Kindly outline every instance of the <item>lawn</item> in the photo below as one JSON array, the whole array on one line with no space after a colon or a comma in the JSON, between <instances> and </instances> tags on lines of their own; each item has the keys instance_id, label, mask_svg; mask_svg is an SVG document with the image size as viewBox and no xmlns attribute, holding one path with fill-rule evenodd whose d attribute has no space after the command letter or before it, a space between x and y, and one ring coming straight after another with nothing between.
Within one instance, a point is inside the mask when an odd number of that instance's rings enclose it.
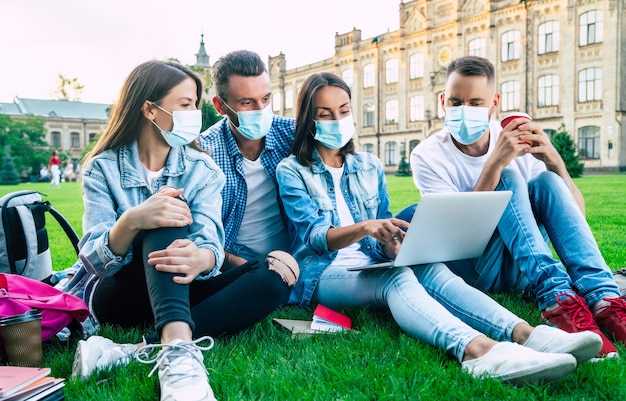
<instances>
[{"instance_id":1,"label":"lawn","mask_svg":"<svg viewBox=\"0 0 626 401\"><path fill-rule=\"evenodd\" d=\"M573 375L549 384L517 387L490 380L477 381L462 373L459 364L441 351L425 345L401 332L387 311L347 310L359 332L333 335L321 335L304 339L291 339L289 334L274 326L269 318L236 336L217 339L214 350L205 353L205 363L210 373L210 381L219 400L419 400L626 400L626 386L622 383L626 373L626 349L620 346L623 356L616 360L582 364ZM614 270L626 266L626 174L589 176L575 180L586 198L588 220L609 266ZM86 383L69 381L65 389L67 400L158 400L158 382L155 376L148 378L149 366L133 363L129 366L97 374ZM81 191L79 183L62 183L61 189L51 189L45 184L28 184L0 187L0 195L19 189L35 189L47 194L53 206L62 212L80 234L82 209ZM70 376L75 340L68 344L54 343L45 346L44 362L57 377ZM52 219L47 218L55 270L72 265L76 257L69 243ZM410 177L388 176L393 213L420 199ZM534 304L523 301L512 295L497 295L496 299L532 324L539 324L539 314ZM136 342L148 328L127 332L104 326L102 334L120 342ZM310 320L312 311L287 306L271 316Z\"/></svg>"}]
</instances>

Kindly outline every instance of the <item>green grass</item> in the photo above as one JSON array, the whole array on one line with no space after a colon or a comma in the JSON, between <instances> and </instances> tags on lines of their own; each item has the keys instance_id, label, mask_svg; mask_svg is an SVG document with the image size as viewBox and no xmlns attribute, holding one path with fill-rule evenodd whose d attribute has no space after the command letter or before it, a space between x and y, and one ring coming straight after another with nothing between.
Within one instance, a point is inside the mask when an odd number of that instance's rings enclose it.
<instances>
[{"instance_id":1,"label":"green grass","mask_svg":"<svg viewBox=\"0 0 626 401\"><path fill-rule=\"evenodd\" d=\"M477 381L462 373L459 364L441 351L421 343L400 331L387 311L348 310L359 333L324 335L302 339L291 339L288 333L274 326L269 318L235 336L217 339L215 349L204 354L213 389L220 400L533 400L626 400L626 386L622 383L626 373L626 349L620 346L623 356L616 360L582 364L572 376L545 385L511 386L492 380ZM587 218L609 266L614 270L626 266L626 204L626 174L600 176L587 176L576 180L587 201ZM69 381L65 389L67 400L158 400L158 379L146 377L151 367L137 363L128 366L97 374L86 383ZM80 184L64 182L60 190L48 188L47 184L28 184L0 187L0 195L19 189L35 189L47 194L53 206L63 213L80 234L82 205ZM68 344L55 343L46 345L43 362L51 367L54 375L65 378L70 375L75 341ZM410 177L388 176L393 213L418 200L419 196ZM47 219L55 270L72 265L76 257L69 243L54 222ZM532 324L539 324L539 314L535 305L510 295L496 295L496 299ZM105 326L101 334L120 342L135 342L148 328L128 332ZM312 311L287 306L271 316L310 320Z\"/></svg>"}]
</instances>

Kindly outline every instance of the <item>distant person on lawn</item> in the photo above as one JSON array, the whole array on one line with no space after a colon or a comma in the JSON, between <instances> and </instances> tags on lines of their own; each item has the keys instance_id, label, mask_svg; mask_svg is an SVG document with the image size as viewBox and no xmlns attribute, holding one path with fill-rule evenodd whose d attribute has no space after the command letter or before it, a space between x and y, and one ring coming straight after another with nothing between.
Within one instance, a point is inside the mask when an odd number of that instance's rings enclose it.
<instances>
[{"instance_id":1,"label":"distant person on lawn","mask_svg":"<svg viewBox=\"0 0 626 401\"><path fill-rule=\"evenodd\" d=\"M219 274L224 258L224 232L220 216L222 201L220 193L225 181L224 175L210 157L195 144L203 122L198 106L202 93L202 83L197 75L181 64L163 61L149 61L138 66L129 75L113 108L109 125L86 159L83 171L83 183L85 210L79 260L75 266L75 273L64 289L83 298L90 306L94 327L87 327L90 335L103 323L123 327L154 323L157 333L146 337L147 344L138 350L138 344L118 344L97 335L78 342L72 376L86 378L96 370L127 363L135 356L140 362L157 364L162 400L214 400L214 394L209 384L202 352L212 348L214 336L236 332L263 319L286 299L289 289L282 277L273 270L255 268L275 261L264 258L251 261L252 266ZM150 352L160 348L156 357Z\"/></svg>"},{"instance_id":2,"label":"distant person on lawn","mask_svg":"<svg viewBox=\"0 0 626 401\"><path fill-rule=\"evenodd\" d=\"M355 151L352 137L355 133L349 86L333 73L317 73L305 79L297 98L296 133L290 156L279 164L277 171L280 193L293 237L291 250L301 265L301 276L292 293L290 302L307 308L312 303L319 303L333 308L356 307L388 308L399 326L410 335L450 353L461 363L463 370L478 378L487 377L515 383L545 381L559 378L574 371L576 363L591 359L603 345L598 335L589 332L572 334L546 326L533 327L454 274L442 263L365 271L350 271L346 268L395 259L400 247L408 222L391 217L385 176L380 161L370 153Z\"/></svg>"},{"instance_id":3,"label":"distant person on lawn","mask_svg":"<svg viewBox=\"0 0 626 401\"><path fill-rule=\"evenodd\" d=\"M495 69L490 61L482 57L464 56L451 62L447 70L446 88L439 101L445 112L445 129L421 142L412 152L410 160L415 184L422 194L442 192L512 190L513 196L485 252L480 258L448 263L451 269L472 285L486 292L530 291L537 299L542 319L549 324L569 332L591 331L600 335L605 343L598 357L616 356L618 351L607 336L626 345L626 304L601 253L584 216L584 199L568 173L564 162L547 135L538 124L523 118L515 119L503 129L490 118L500 105L500 94L496 92ZM548 242L552 243L561 260L554 259Z\"/></svg>"}]
</instances>

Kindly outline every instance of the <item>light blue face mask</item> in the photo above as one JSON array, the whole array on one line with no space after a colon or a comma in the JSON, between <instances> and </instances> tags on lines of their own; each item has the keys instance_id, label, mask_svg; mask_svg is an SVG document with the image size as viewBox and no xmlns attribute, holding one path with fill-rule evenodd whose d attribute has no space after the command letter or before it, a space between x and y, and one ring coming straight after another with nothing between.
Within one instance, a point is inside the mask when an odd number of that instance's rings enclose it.
<instances>
[{"instance_id":1,"label":"light blue face mask","mask_svg":"<svg viewBox=\"0 0 626 401\"><path fill-rule=\"evenodd\" d=\"M251 140L257 140L263 138L270 130L273 120L273 113L269 104L263 110L237 111L234 110L222 99L223 104L227 106L232 112L237 114L239 125L237 129L243 136Z\"/></svg>"},{"instance_id":2,"label":"light blue face mask","mask_svg":"<svg viewBox=\"0 0 626 401\"><path fill-rule=\"evenodd\" d=\"M331 149L339 149L346 145L353 136L356 131L352 115L349 115L339 120L315 120L315 126L316 132L313 138L323 145Z\"/></svg>"},{"instance_id":3,"label":"light blue face mask","mask_svg":"<svg viewBox=\"0 0 626 401\"><path fill-rule=\"evenodd\" d=\"M182 111L176 110L171 113L156 104L151 102L155 106L166 113L172 116L173 120L173 126L170 131L162 129L154 120L151 120L154 125L160 130L161 134L170 147L174 148L186 145L190 143L197 138L201 130L202 124L202 115L200 110L188 110Z\"/></svg>"},{"instance_id":4,"label":"light blue face mask","mask_svg":"<svg viewBox=\"0 0 626 401\"><path fill-rule=\"evenodd\" d=\"M489 127L489 108L485 107L469 106L460 106L446 107L446 112L444 124L456 141L464 145L471 145L480 139L486 132Z\"/></svg>"}]
</instances>

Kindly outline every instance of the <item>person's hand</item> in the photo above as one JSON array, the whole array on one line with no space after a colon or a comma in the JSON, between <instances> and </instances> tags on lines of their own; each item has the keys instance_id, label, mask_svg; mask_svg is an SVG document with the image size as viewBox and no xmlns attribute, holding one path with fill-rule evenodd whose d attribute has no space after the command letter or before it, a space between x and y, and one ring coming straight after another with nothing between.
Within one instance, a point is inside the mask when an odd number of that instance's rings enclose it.
<instances>
[{"instance_id":1,"label":"person's hand","mask_svg":"<svg viewBox=\"0 0 626 401\"><path fill-rule=\"evenodd\" d=\"M529 121L524 118L518 118L511 121L502 131L497 141L491 156L500 163L502 167L506 166L516 157L524 154L526 148L531 148L532 142L522 137L529 132L521 128Z\"/></svg>"},{"instance_id":2,"label":"person's hand","mask_svg":"<svg viewBox=\"0 0 626 401\"><path fill-rule=\"evenodd\" d=\"M126 218L128 223L133 229L140 230L145 230L166 227L182 227L192 224L191 212L187 204L183 200L176 198L183 194L183 189L174 189L170 187L165 190L157 192L142 203L132 208L128 209Z\"/></svg>"},{"instance_id":3,"label":"person's hand","mask_svg":"<svg viewBox=\"0 0 626 401\"><path fill-rule=\"evenodd\" d=\"M403 220L395 218L390 218L388 219L384 219L368 220L364 222L364 227L368 235L374 238L383 244L385 252L388 256L394 258L397 253L406 233L401 228L409 228L409 223Z\"/></svg>"},{"instance_id":4,"label":"person's hand","mask_svg":"<svg viewBox=\"0 0 626 401\"><path fill-rule=\"evenodd\" d=\"M532 146L524 148L523 152L532 154L537 159L544 162L550 170L563 163L561 156L553 145L547 134L543 131L539 125L533 122L528 122L519 126L518 129L521 133L520 140L529 142Z\"/></svg>"},{"instance_id":5,"label":"person's hand","mask_svg":"<svg viewBox=\"0 0 626 401\"><path fill-rule=\"evenodd\" d=\"M210 250L200 249L190 240L186 239L177 239L170 244L166 249L152 252L148 255L148 264L154 265L155 269L159 271L180 274L173 277L173 281L179 284L189 284L201 273L206 272L210 264L204 252L211 252Z\"/></svg>"}]
</instances>

